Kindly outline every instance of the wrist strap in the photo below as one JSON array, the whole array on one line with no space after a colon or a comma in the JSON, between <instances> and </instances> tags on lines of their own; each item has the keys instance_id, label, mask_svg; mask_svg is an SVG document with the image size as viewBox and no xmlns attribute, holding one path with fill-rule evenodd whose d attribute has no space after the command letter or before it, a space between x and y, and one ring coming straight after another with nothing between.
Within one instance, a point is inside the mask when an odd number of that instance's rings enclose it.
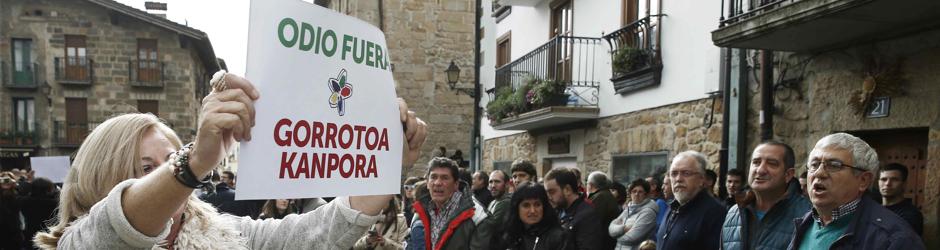
<instances>
[{"instance_id":1,"label":"wrist strap","mask_svg":"<svg viewBox=\"0 0 940 250\"><path fill-rule=\"evenodd\" d=\"M171 156L170 162L173 167L174 175L175 179L183 185L192 189L210 187L212 186L209 181L210 177L206 176L201 182L196 176L189 164L190 154L192 151L193 143L189 143L184 146L178 151Z\"/></svg>"}]
</instances>

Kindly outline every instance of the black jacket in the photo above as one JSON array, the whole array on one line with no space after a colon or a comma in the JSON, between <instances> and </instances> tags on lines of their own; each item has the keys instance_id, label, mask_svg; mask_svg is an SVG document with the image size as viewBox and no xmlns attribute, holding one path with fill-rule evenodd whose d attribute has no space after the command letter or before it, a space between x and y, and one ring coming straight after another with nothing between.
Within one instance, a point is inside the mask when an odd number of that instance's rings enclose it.
<instances>
[{"instance_id":1,"label":"black jacket","mask_svg":"<svg viewBox=\"0 0 940 250\"><path fill-rule=\"evenodd\" d=\"M21 209L21 213L25 219L25 225L24 238L29 242L35 234L41 230L46 229L46 221L55 218L56 215L55 210L58 206L59 202L58 198L54 195L50 195L46 196L29 196L20 198Z\"/></svg>"},{"instance_id":2,"label":"black jacket","mask_svg":"<svg viewBox=\"0 0 940 250\"><path fill-rule=\"evenodd\" d=\"M602 224L602 219L595 211L593 206L585 202L584 197L580 197L565 209L559 211L560 221L562 228L566 230L567 245L565 249L585 249L589 250L602 249L612 249L614 246L608 246L607 238L609 237L606 231L607 225Z\"/></svg>"},{"instance_id":3,"label":"black jacket","mask_svg":"<svg viewBox=\"0 0 940 250\"><path fill-rule=\"evenodd\" d=\"M216 186L216 193L209 195L203 194L200 199L209 203L216 207L219 211L237 216L248 216L256 220L260 214L260 211L263 206L264 200L257 201L251 200L247 200L235 201L235 191L231 189L223 182Z\"/></svg>"},{"instance_id":4,"label":"black jacket","mask_svg":"<svg viewBox=\"0 0 940 250\"><path fill-rule=\"evenodd\" d=\"M678 200L674 200L670 206L664 224L660 226L656 236L657 250L668 249L695 249L706 250L719 248L720 240L720 234L726 213L725 206L709 195L706 190L702 190L686 204L680 206Z\"/></svg>"},{"instance_id":5,"label":"black jacket","mask_svg":"<svg viewBox=\"0 0 940 250\"><path fill-rule=\"evenodd\" d=\"M923 241L904 220L867 196L863 196L856 209L855 214L846 229L838 239L831 244L830 249L842 249L863 250L867 249L890 250L915 250L926 249ZM815 222L810 211L800 219L795 220L797 229L787 249L798 249L803 239L804 235Z\"/></svg>"},{"instance_id":6,"label":"black jacket","mask_svg":"<svg viewBox=\"0 0 940 250\"><path fill-rule=\"evenodd\" d=\"M548 228L542 228L534 226L527 229L519 238L505 240L509 245L507 249L516 250L559 250L566 249L567 242L567 238L563 229L557 226Z\"/></svg>"},{"instance_id":7,"label":"black jacket","mask_svg":"<svg viewBox=\"0 0 940 250\"><path fill-rule=\"evenodd\" d=\"M919 235L923 236L923 215L917 207L915 207L910 199L906 199L901 202L890 206L886 206L887 209L893 212L906 221L911 225L913 230Z\"/></svg>"}]
</instances>

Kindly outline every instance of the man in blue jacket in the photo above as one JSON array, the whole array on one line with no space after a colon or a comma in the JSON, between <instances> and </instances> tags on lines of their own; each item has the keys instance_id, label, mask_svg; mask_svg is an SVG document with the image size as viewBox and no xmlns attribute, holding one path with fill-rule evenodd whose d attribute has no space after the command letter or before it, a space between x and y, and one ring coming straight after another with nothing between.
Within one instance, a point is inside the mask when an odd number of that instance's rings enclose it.
<instances>
[{"instance_id":1,"label":"man in blue jacket","mask_svg":"<svg viewBox=\"0 0 940 250\"><path fill-rule=\"evenodd\" d=\"M672 189L675 200L671 203L665 223L658 230L657 237L657 249L699 249L703 250L718 249L720 243L719 236L726 212L725 207L707 193L704 186L707 163L705 156L698 152L692 151L686 151L676 155L673 159L668 174L671 180Z\"/></svg>"},{"instance_id":2,"label":"man in blue jacket","mask_svg":"<svg viewBox=\"0 0 940 250\"><path fill-rule=\"evenodd\" d=\"M809 210L811 206L808 200L799 193L788 189L788 182L795 174L795 154L789 145L780 142L768 141L757 146L753 151L747 182L756 198L742 207L738 204L732 206L725 218L722 234L722 249L783 249L787 247L794 232L793 220L801 218Z\"/></svg>"},{"instance_id":3,"label":"man in blue jacket","mask_svg":"<svg viewBox=\"0 0 940 250\"><path fill-rule=\"evenodd\" d=\"M821 138L809 154L807 186L808 195L813 206L812 210L804 215L797 223L797 230L788 249L871 249L890 250L894 249L915 250L926 248L922 241L905 221L870 198L863 195L872 183L874 174L878 169L878 157L874 149L857 137L843 133L837 133Z\"/></svg>"}]
</instances>

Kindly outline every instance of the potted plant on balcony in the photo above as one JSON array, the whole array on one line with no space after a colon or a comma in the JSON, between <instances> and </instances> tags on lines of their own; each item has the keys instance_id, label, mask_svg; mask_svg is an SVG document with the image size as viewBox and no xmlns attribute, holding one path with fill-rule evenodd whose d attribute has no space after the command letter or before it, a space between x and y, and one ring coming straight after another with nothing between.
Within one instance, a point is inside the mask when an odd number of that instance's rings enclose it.
<instances>
[{"instance_id":1,"label":"potted plant on balcony","mask_svg":"<svg viewBox=\"0 0 940 250\"><path fill-rule=\"evenodd\" d=\"M613 68L614 78L617 78L640 68L646 65L644 62L648 60L648 54L645 50L630 46L626 46L618 49L613 53L612 64Z\"/></svg>"},{"instance_id":2,"label":"potted plant on balcony","mask_svg":"<svg viewBox=\"0 0 940 250\"><path fill-rule=\"evenodd\" d=\"M9 144L13 143L13 137L14 139L13 132L12 132L8 130L3 130L5 131L0 131L0 145Z\"/></svg>"},{"instance_id":3,"label":"potted plant on balcony","mask_svg":"<svg viewBox=\"0 0 940 250\"><path fill-rule=\"evenodd\" d=\"M505 87L497 90L495 98L487 103L486 110L488 119L492 122L499 122L508 115L512 108L508 102L511 97L513 93L511 88Z\"/></svg>"},{"instance_id":4,"label":"potted plant on balcony","mask_svg":"<svg viewBox=\"0 0 940 250\"><path fill-rule=\"evenodd\" d=\"M528 93L532 96L531 102L534 107L538 108L556 106L563 106L567 103L569 95L565 93L566 85L560 82L553 80L539 80Z\"/></svg>"}]
</instances>

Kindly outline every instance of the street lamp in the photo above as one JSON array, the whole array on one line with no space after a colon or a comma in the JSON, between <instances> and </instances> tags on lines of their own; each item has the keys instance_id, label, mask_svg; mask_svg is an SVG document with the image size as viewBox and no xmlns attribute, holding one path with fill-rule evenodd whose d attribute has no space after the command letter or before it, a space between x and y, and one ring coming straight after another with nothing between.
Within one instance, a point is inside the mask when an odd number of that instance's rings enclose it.
<instances>
[{"instance_id":1,"label":"street lamp","mask_svg":"<svg viewBox=\"0 0 940 250\"><path fill-rule=\"evenodd\" d=\"M459 95L461 92L471 97L475 97L475 92L473 88L462 88L456 86L458 81L459 81L460 69L455 63L456 62L452 61L448 67L445 71L447 78L447 84L451 90L457 92L456 94Z\"/></svg>"}]
</instances>

